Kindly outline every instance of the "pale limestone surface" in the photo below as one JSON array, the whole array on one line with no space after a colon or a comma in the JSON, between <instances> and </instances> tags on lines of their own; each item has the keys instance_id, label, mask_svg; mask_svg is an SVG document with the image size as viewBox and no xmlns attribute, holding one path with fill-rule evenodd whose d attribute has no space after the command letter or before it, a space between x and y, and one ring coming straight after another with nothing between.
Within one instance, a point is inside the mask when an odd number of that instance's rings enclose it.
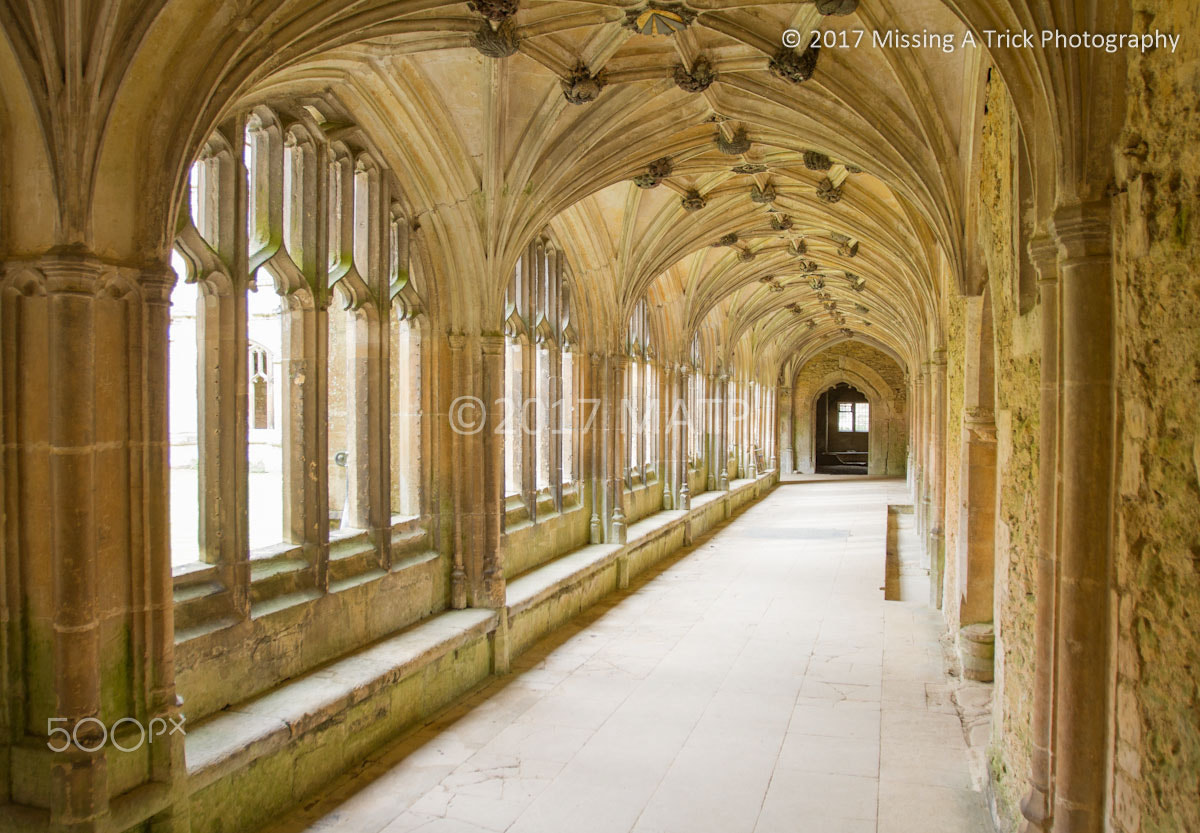
<instances>
[{"instance_id":1,"label":"pale limestone surface","mask_svg":"<svg viewBox=\"0 0 1200 833\"><path fill-rule=\"evenodd\" d=\"M492 682L411 736L385 749L267 832L428 833L637 831L641 833L822 830L828 833L980 833L991 829L982 794L972 787L963 733L943 665L941 614L919 603L883 601L886 504L906 501L902 480L849 480L786 484L632 590L616 594L532 648L515 663L513 675Z\"/></svg>"}]
</instances>

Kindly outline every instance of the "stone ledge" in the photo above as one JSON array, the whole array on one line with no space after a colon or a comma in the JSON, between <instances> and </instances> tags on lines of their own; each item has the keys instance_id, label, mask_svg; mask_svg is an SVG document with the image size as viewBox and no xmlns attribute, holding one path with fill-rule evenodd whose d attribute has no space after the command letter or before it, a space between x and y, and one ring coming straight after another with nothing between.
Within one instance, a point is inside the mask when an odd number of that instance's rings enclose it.
<instances>
[{"instance_id":1,"label":"stone ledge","mask_svg":"<svg viewBox=\"0 0 1200 833\"><path fill-rule=\"evenodd\" d=\"M185 747L189 792L193 794L252 765L261 758L281 752L327 724L341 719L342 713L472 641L485 639L495 628L499 617L491 610L473 609L447 612L283 685L265 694L218 713L188 731Z\"/></svg>"},{"instance_id":2,"label":"stone ledge","mask_svg":"<svg viewBox=\"0 0 1200 833\"><path fill-rule=\"evenodd\" d=\"M758 490L770 487L775 481L773 471L754 479L742 479L731 482L729 490L704 492L692 499L690 510L662 510L629 525L626 544L589 545L570 552L531 570L508 582L506 615L508 661L534 642L606 595L627 585L630 577L691 542L692 538L727 518L735 508L755 498Z\"/></svg>"},{"instance_id":3,"label":"stone ledge","mask_svg":"<svg viewBox=\"0 0 1200 833\"><path fill-rule=\"evenodd\" d=\"M626 584L636 559L641 570L676 551L691 536L712 527L774 484L773 474L733 482L729 491L704 493L693 499L691 510L661 511L630 526L626 545L587 545L526 573L508 584L507 632L502 647L499 612L480 609L442 612L399 633L293 679L271 690L208 717L189 730L184 747L193 829L254 830L410 726L443 708L508 662L508 651L515 653L605 595Z\"/></svg>"}]
</instances>

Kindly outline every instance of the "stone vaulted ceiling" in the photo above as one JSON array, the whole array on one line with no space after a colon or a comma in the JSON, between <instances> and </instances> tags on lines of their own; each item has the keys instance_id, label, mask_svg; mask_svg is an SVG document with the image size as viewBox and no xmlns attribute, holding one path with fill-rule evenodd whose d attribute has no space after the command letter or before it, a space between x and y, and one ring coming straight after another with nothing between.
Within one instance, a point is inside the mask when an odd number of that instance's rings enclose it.
<instances>
[{"instance_id":1,"label":"stone vaulted ceiling","mask_svg":"<svg viewBox=\"0 0 1200 833\"><path fill-rule=\"evenodd\" d=\"M682 357L696 332L722 363L740 352L773 368L848 337L868 341L908 364L938 341L938 289L949 275L962 280L969 179L983 50L879 49L868 33L897 29L953 33L1030 16L1025 8L966 0L770 2L690 0L685 4L509 0L329 3L300 0L211 3L105 1L112 27L95 29L87 58L108 72L81 72L85 85L52 95L53 75L38 76L30 97L43 111L27 116L14 101L10 118L39 118L49 136L64 235L85 238L100 252L140 239L167 246L187 166L218 121L237 108L270 101L300 102L334 130L343 121L358 124L398 177L406 212L431 236L430 256L440 290L466 302L454 305L460 326L495 330L505 286L523 246L548 226L566 253L575 281L580 327L593 345L616 344L633 304L649 293L664 358ZM45 34L71 21L50 20L45 6L5 5L8 46L0 70L68 62ZM1051 86L1057 69L998 57L1022 109L1020 90ZM788 28L847 36L848 48L824 48L817 55L781 47L781 35ZM69 145L67 160L93 153L112 178L81 182L53 155ZM145 215L144 229L119 226L97 207L112 199L133 199ZM112 99L110 118L78 136L55 127ZM1030 111L1022 122L1050 121L1054 116ZM18 172L48 167L14 160ZM162 204L143 195L163 191Z\"/></svg>"},{"instance_id":2,"label":"stone vaulted ceiling","mask_svg":"<svg viewBox=\"0 0 1200 833\"><path fill-rule=\"evenodd\" d=\"M869 46L821 50L812 77L802 81L804 66L772 70L781 55L796 62L812 56L780 46L784 29L832 31L886 28L886 7L876 3L851 15L825 15L812 3L698 2L657 7L578 2L523 3L508 17L513 4L435 6L413 12L386 34L311 55L255 85L245 96L330 92L351 118L368 129L407 180L402 183L414 217L457 245L443 248L446 274L478 276L493 297L502 292L520 250L537 230L549 224L566 252L600 339L616 339L632 305L647 292L658 310L663 353L681 357L698 329L720 356L745 336L755 356L769 362L848 337L874 342L898 356L914 355L930 336L939 245L953 238L958 200L958 134L967 53L896 56ZM924 21L941 20L948 32L962 27L948 12L931 2ZM656 12L676 30L660 35Z\"/></svg>"}]
</instances>

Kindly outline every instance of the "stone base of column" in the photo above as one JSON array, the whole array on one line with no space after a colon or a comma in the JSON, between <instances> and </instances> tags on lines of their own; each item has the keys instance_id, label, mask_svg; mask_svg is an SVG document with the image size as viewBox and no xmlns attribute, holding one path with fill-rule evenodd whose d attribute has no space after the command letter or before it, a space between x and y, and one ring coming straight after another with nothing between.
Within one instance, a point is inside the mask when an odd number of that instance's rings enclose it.
<instances>
[{"instance_id":1,"label":"stone base of column","mask_svg":"<svg viewBox=\"0 0 1200 833\"><path fill-rule=\"evenodd\" d=\"M1053 818L1050 812L1050 802L1047 789L1036 785L1031 785L1030 790L1022 800L1021 805L1021 812L1025 821L1019 829L1019 833L1051 833Z\"/></svg>"},{"instance_id":2,"label":"stone base of column","mask_svg":"<svg viewBox=\"0 0 1200 833\"><path fill-rule=\"evenodd\" d=\"M451 608L457 610L467 608L467 583L465 571L461 565L461 555L455 558L456 565L452 571L451 578Z\"/></svg>"},{"instance_id":3,"label":"stone base of column","mask_svg":"<svg viewBox=\"0 0 1200 833\"><path fill-rule=\"evenodd\" d=\"M496 629L491 636L492 656L492 672L499 675L507 674L510 669L510 653L507 622L507 611L506 607L500 607L497 612L499 616L499 621Z\"/></svg>"},{"instance_id":4,"label":"stone base of column","mask_svg":"<svg viewBox=\"0 0 1200 833\"><path fill-rule=\"evenodd\" d=\"M930 531L926 539L926 549L929 559L930 581L930 594L929 603L932 608L942 609L942 588L945 566L944 535L941 529L937 528Z\"/></svg>"},{"instance_id":5,"label":"stone base of column","mask_svg":"<svg viewBox=\"0 0 1200 833\"><path fill-rule=\"evenodd\" d=\"M623 545L627 543L627 531L625 517L619 506L613 514L612 523L613 543Z\"/></svg>"},{"instance_id":6,"label":"stone base of column","mask_svg":"<svg viewBox=\"0 0 1200 833\"><path fill-rule=\"evenodd\" d=\"M966 626L959 631L957 638L957 645L962 666L964 678L979 682L992 682L994 673L994 626L990 623L980 623Z\"/></svg>"}]
</instances>

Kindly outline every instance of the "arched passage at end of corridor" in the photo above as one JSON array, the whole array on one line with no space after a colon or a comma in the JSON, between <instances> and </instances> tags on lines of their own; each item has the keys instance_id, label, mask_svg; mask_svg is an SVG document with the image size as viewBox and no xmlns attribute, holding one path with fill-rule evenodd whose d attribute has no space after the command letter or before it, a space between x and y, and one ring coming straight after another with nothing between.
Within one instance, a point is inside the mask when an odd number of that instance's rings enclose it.
<instances>
[{"instance_id":1,"label":"arched passage at end of corridor","mask_svg":"<svg viewBox=\"0 0 1200 833\"><path fill-rule=\"evenodd\" d=\"M870 404L865 394L847 383L841 382L820 394L815 404L814 421L815 469L817 473L832 474L866 474L868 470L869 450Z\"/></svg>"},{"instance_id":2,"label":"arched passage at end of corridor","mask_svg":"<svg viewBox=\"0 0 1200 833\"><path fill-rule=\"evenodd\" d=\"M907 403L903 370L891 358L867 345L844 343L825 350L805 363L794 375L792 413L796 471L807 474L817 473L818 466L865 465L865 473L873 475L904 475L906 466L907 446ZM843 453L841 462L828 456L828 441L823 432L827 426L837 428L838 414L818 424L818 413L823 395L839 386L857 391L865 407L858 413L843 410L844 419L860 419L859 426L867 431L831 432L836 439L850 439L844 444L866 454L859 457Z\"/></svg>"}]
</instances>

